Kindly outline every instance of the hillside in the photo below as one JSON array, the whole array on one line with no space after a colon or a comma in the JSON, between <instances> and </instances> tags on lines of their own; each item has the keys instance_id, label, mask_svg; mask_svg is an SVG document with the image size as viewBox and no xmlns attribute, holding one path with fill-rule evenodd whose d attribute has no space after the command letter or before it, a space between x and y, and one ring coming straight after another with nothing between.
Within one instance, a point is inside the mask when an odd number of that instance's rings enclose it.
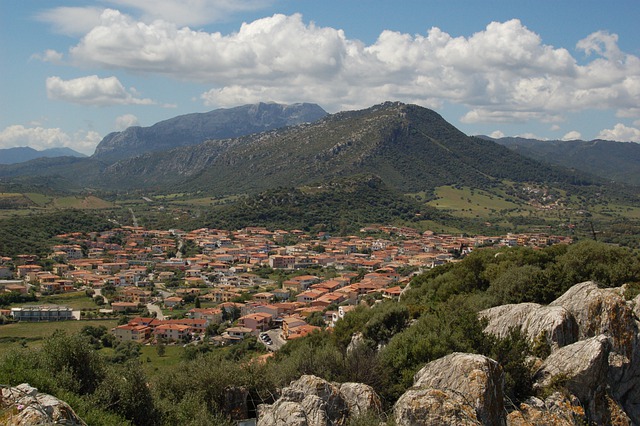
<instances>
[{"instance_id":1,"label":"hillside","mask_svg":"<svg viewBox=\"0 0 640 426\"><path fill-rule=\"evenodd\" d=\"M14 148L0 149L0 164L12 164L19 163L43 157L48 157L46 158L67 156L74 157L86 157L85 155L66 147L56 148L52 148L39 151L29 147L16 147Z\"/></svg>"},{"instance_id":2,"label":"hillside","mask_svg":"<svg viewBox=\"0 0 640 426\"><path fill-rule=\"evenodd\" d=\"M609 180L634 185L640 185L640 144L600 140L584 141L580 140L566 141L544 141L531 139L507 137L494 140L484 136L524 156L546 163L578 170Z\"/></svg>"},{"instance_id":3,"label":"hillside","mask_svg":"<svg viewBox=\"0 0 640 426\"><path fill-rule=\"evenodd\" d=\"M524 157L490 141L466 136L435 112L418 106L387 102L364 110L336 113L314 123L261 133L235 139L215 140L198 145L121 161L105 169L100 181L112 187L171 188L184 191L202 191L212 194L229 194L258 191L279 186L298 186L358 174L376 174L391 188L405 192L429 190L441 185L456 184L480 187L493 185L502 180L567 183L585 181L583 176L557 170Z\"/></svg>"},{"instance_id":4,"label":"hillside","mask_svg":"<svg viewBox=\"0 0 640 426\"><path fill-rule=\"evenodd\" d=\"M97 146L93 157L102 161L115 161L120 159L133 157L144 153L164 151L178 147L198 144L208 139L226 139L292 125L316 121L327 114L322 108L315 104L304 103L288 105L272 103L259 103L226 109L218 109L205 113L196 113L183 115L159 122L149 127L129 127L125 131L110 133Z\"/></svg>"}]
</instances>

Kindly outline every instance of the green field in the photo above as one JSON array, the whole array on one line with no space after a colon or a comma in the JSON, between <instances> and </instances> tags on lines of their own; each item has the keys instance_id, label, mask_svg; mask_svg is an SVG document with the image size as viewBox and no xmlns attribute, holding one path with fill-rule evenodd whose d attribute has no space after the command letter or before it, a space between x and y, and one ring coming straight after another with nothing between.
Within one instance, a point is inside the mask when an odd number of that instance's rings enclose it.
<instances>
[{"instance_id":1,"label":"green field","mask_svg":"<svg viewBox=\"0 0 640 426\"><path fill-rule=\"evenodd\" d=\"M31 302L15 305L15 306L39 304L51 304L68 306L75 310L90 309L97 309L101 308L93 302L93 299L87 296L84 291L79 291L75 292L67 293L40 297L37 302Z\"/></svg>"},{"instance_id":2,"label":"green field","mask_svg":"<svg viewBox=\"0 0 640 426\"><path fill-rule=\"evenodd\" d=\"M70 334L78 333L82 328L89 325L94 326L104 326L109 330L117 325L117 320L84 320L78 321L43 322L35 323L22 322L3 325L0 325L0 357L10 349L20 347L22 341L26 342L27 347L39 347L45 338L52 335L57 330L63 330Z\"/></svg>"}]
</instances>

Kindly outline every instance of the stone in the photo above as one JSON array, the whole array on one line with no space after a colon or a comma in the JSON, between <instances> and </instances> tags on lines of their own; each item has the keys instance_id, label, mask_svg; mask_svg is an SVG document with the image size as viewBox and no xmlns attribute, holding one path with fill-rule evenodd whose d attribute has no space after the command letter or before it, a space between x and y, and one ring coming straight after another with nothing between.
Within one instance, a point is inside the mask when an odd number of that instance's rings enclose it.
<instances>
[{"instance_id":1,"label":"stone","mask_svg":"<svg viewBox=\"0 0 640 426\"><path fill-rule=\"evenodd\" d=\"M603 424L603 420L607 417L603 404L606 393L606 384L608 364L609 341L604 334L593 338L580 341L560 349L549 356L543 363L541 367L534 376L534 388L539 389L555 386L562 386L584 403L588 418L598 424Z\"/></svg>"},{"instance_id":2,"label":"stone","mask_svg":"<svg viewBox=\"0 0 640 426\"><path fill-rule=\"evenodd\" d=\"M454 392L462 401L471 405L474 409L478 420L485 425L505 425L506 421L503 392L504 382L504 375L502 369L496 361L481 355L461 353L453 353L429 363L414 376L414 388L435 389Z\"/></svg>"},{"instance_id":3,"label":"stone","mask_svg":"<svg viewBox=\"0 0 640 426\"><path fill-rule=\"evenodd\" d=\"M395 423L399 426L430 426L453 425L473 426L482 424L477 418L475 409L471 403L461 399L459 395L451 390L444 390L429 388L412 388L405 392L394 405L394 415Z\"/></svg>"},{"instance_id":4,"label":"stone","mask_svg":"<svg viewBox=\"0 0 640 426\"><path fill-rule=\"evenodd\" d=\"M21 384L15 387L2 387L0 406L5 410L0 416L0 423L4 425L11 426L43 425L56 424L64 424L82 426L86 426L86 423L76 415L72 408L65 402L51 395L45 393L41 393L35 388L27 384Z\"/></svg>"},{"instance_id":5,"label":"stone","mask_svg":"<svg viewBox=\"0 0 640 426\"><path fill-rule=\"evenodd\" d=\"M589 281L574 286L550 305L562 306L573 314L579 326L580 338L584 339L603 334L609 339L611 347L608 357L608 363L607 382L610 388L610 394L614 401L618 402L634 424L640 424L640 324L636 315L633 302L627 303L623 296L624 288L599 288L595 282Z\"/></svg>"},{"instance_id":6,"label":"stone","mask_svg":"<svg viewBox=\"0 0 640 426\"><path fill-rule=\"evenodd\" d=\"M578 325L572 314L562 306L544 306L534 303L523 303L519 304L512 304L494 307L480 312L479 316L489 321L484 331L503 339L508 335L512 328L516 327L532 341L540 336L545 335L548 343L553 350L578 341L579 332Z\"/></svg>"},{"instance_id":7,"label":"stone","mask_svg":"<svg viewBox=\"0 0 640 426\"><path fill-rule=\"evenodd\" d=\"M382 404L380 398L372 387L368 385L360 383L347 382L342 384L338 390L347 404L350 417L354 417L359 416L367 412L371 412L380 413L382 410Z\"/></svg>"}]
</instances>

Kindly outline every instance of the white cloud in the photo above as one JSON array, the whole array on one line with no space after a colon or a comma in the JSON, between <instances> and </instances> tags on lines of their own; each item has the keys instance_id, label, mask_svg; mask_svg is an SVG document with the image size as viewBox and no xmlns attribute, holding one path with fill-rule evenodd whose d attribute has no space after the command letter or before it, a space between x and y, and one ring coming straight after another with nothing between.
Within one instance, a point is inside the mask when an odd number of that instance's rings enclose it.
<instances>
[{"instance_id":1,"label":"white cloud","mask_svg":"<svg viewBox=\"0 0 640 426\"><path fill-rule=\"evenodd\" d=\"M636 142L640 143L640 129L631 127L628 127L621 123L617 123L613 129L605 129L601 131L597 137L599 139L610 140L622 142Z\"/></svg>"},{"instance_id":2,"label":"white cloud","mask_svg":"<svg viewBox=\"0 0 640 426\"><path fill-rule=\"evenodd\" d=\"M19 146L27 146L37 150L40 150L57 147L69 147L83 153L88 154L92 152L96 145L100 142L101 138L95 131L78 131L74 135L70 136L59 128L27 127L20 125L13 125L6 128L0 132L0 148L9 148Z\"/></svg>"},{"instance_id":3,"label":"white cloud","mask_svg":"<svg viewBox=\"0 0 640 426\"><path fill-rule=\"evenodd\" d=\"M132 8L142 13L142 19L148 22L159 19L170 21L179 26L186 25L201 25L220 21L235 13L262 9L272 4L274 0L106 0L112 4Z\"/></svg>"},{"instance_id":4,"label":"white cloud","mask_svg":"<svg viewBox=\"0 0 640 426\"><path fill-rule=\"evenodd\" d=\"M139 122L138 118L132 114L126 114L116 118L115 122L115 126L116 130L120 131L124 130L129 127L134 126L138 126Z\"/></svg>"},{"instance_id":5,"label":"white cloud","mask_svg":"<svg viewBox=\"0 0 640 426\"><path fill-rule=\"evenodd\" d=\"M169 11L184 2L162 2L157 16L165 18L146 23L115 10L104 10L99 23L68 51L73 64L154 74L211 85L201 97L207 106L225 106L264 100L288 102L314 101L333 111L367 106L386 100L399 100L436 108L446 102L465 105L470 111L461 118L464 123L532 121L555 123L565 120L565 113L591 109L616 109L621 116L635 114L640 101L640 58L620 51L615 33L597 32L578 42L577 48L590 56L581 65L566 49L545 45L539 36L516 19L505 22L492 22L484 30L467 37L453 37L435 26L424 35L412 35L384 30L371 46L347 38L342 30L305 23L300 15L276 15L243 24L238 31L227 35L194 30L168 22ZM129 6L150 13L157 3L150 0L113 0L116 4ZM230 0L208 4L194 0L193 9L234 4Z\"/></svg>"},{"instance_id":6,"label":"white cloud","mask_svg":"<svg viewBox=\"0 0 640 426\"><path fill-rule=\"evenodd\" d=\"M564 141L577 140L580 140L582 136L580 132L576 131L571 131L567 133L562 137L563 142Z\"/></svg>"},{"instance_id":7,"label":"white cloud","mask_svg":"<svg viewBox=\"0 0 640 426\"><path fill-rule=\"evenodd\" d=\"M495 139L499 139L505 137L505 135L502 131L498 130L494 131L489 135L489 136Z\"/></svg>"},{"instance_id":8,"label":"white cloud","mask_svg":"<svg viewBox=\"0 0 640 426\"><path fill-rule=\"evenodd\" d=\"M52 49L48 49L41 53L34 54L30 57L33 59L37 59L46 62L55 63L53 64L61 63L63 58L63 54Z\"/></svg>"},{"instance_id":9,"label":"white cloud","mask_svg":"<svg viewBox=\"0 0 640 426\"><path fill-rule=\"evenodd\" d=\"M93 75L65 81L56 76L47 78L46 83L47 94L49 99L58 100L86 105L102 106L113 105L127 105L131 104L142 105L151 105L155 103L149 99L144 99L136 97L135 89L131 89L127 90L116 77L108 77L102 79L95 75Z\"/></svg>"},{"instance_id":10,"label":"white cloud","mask_svg":"<svg viewBox=\"0 0 640 426\"><path fill-rule=\"evenodd\" d=\"M100 16L103 9L94 7L58 7L40 12L36 17L38 20L52 24L54 31L60 33L68 35L81 35L85 34L100 23Z\"/></svg>"}]
</instances>

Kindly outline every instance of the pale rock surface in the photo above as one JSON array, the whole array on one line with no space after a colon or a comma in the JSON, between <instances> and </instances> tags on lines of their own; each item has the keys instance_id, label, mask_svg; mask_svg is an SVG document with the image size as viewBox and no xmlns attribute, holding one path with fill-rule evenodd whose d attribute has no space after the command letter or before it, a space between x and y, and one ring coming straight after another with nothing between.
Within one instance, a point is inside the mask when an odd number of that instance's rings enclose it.
<instances>
[{"instance_id":1,"label":"pale rock surface","mask_svg":"<svg viewBox=\"0 0 640 426\"><path fill-rule=\"evenodd\" d=\"M470 402L465 401L460 395L451 390L444 390L429 388L412 388L405 392L394 405L394 418L397 426L430 426L453 425L473 426L482 424L477 418L475 409Z\"/></svg>"},{"instance_id":2,"label":"pale rock surface","mask_svg":"<svg viewBox=\"0 0 640 426\"><path fill-rule=\"evenodd\" d=\"M378 413L382 412L382 404L380 398L372 387L368 385L360 383L347 382L340 385L339 391L343 398L346 402L349 410L349 415L352 417L361 415L368 411L372 411Z\"/></svg>"},{"instance_id":3,"label":"pale rock surface","mask_svg":"<svg viewBox=\"0 0 640 426\"><path fill-rule=\"evenodd\" d=\"M544 400L538 398L532 397L520 405L518 410L512 411L507 417L507 426L521 426L544 425L565 426L582 425L587 424L587 419L583 407L578 403L577 399L572 400L559 392L555 392Z\"/></svg>"},{"instance_id":4,"label":"pale rock surface","mask_svg":"<svg viewBox=\"0 0 640 426\"><path fill-rule=\"evenodd\" d=\"M503 393L504 377L502 369L497 362L487 357L479 355L462 353L453 353L442 358L430 362L414 376L414 388L429 389L435 389L453 392L464 403L470 404L475 411L477 420L486 425L502 425L506 424ZM397 404L395 409L400 409Z\"/></svg>"},{"instance_id":5,"label":"pale rock surface","mask_svg":"<svg viewBox=\"0 0 640 426\"><path fill-rule=\"evenodd\" d=\"M547 342L553 350L567 345L577 341L579 332L577 322L571 313L561 306L544 306L534 303L523 303L519 304L511 304L494 307L480 312L479 317L488 319L488 323L484 331L500 338L505 338L513 328L519 328L531 341L546 333Z\"/></svg>"},{"instance_id":6,"label":"pale rock surface","mask_svg":"<svg viewBox=\"0 0 640 426\"><path fill-rule=\"evenodd\" d=\"M628 303L624 300L622 287L600 289L595 282L589 281L574 286L550 305L557 306L562 306L573 314L578 324L581 339L585 339L602 334L606 335L611 344L611 350L608 356L608 367L607 380L612 398L621 405L634 424L640 424L640 325L632 303Z\"/></svg>"},{"instance_id":7,"label":"pale rock surface","mask_svg":"<svg viewBox=\"0 0 640 426\"><path fill-rule=\"evenodd\" d=\"M318 377L306 374L282 390L280 398L271 405L263 404L258 407L258 426L283 426L287 425L308 426L336 426L345 425L351 416L357 416L368 411L381 412L381 399L370 386L358 383L344 383L338 386Z\"/></svg>"},{"instance_id":8,"label":"pale rock surface","mask_svg":"<svg viewBox=\"0 0 640 426\"><path fill-rule=\"evenodd\" d=\"M605 335L600 335L592 338L580 341L557 350L544 360L542 366L536 373L534 377L534 387L539 389L549 386L558 381L573 395L577 397L579 401L583 401L589 418L599 424L603 424L604 420L608 417L606 407L606 383L608 363L609 341Z\"/></svg>"},{"instance_id":9,"label":"pale rock surface","mask_svg":"<svg viewBox=\"0 0 640 426\"><path fill-rule=\"evenodd\" d=\"M86 426L86 423L76 415L72 408L65 402L60 400L49 394L41 393L35 388L25 383L14 387L2 387L2 398L0 405L5 412L0 419L3 425L10 426L21 426L61 424L69 425Z\"/></svg>"}]
</instances>

